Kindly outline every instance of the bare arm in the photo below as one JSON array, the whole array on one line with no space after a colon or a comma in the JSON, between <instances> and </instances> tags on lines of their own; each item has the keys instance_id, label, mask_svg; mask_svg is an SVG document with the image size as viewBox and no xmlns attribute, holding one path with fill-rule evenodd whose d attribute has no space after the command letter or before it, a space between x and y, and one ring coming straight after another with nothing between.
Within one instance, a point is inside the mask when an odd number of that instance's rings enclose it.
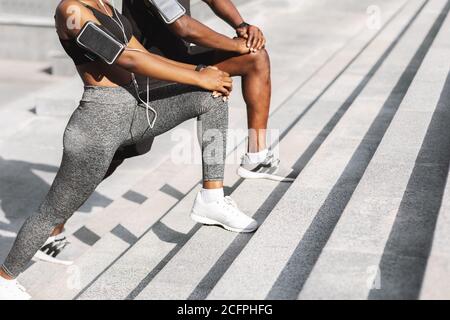
<instances>
[{"instance_id":1,"label":"bare arm","mask_svg":"<svg viewBox=\"0 0 450 320\"><path fill-rule=\"evenodd\" d=\"M232 39L211 29L205 25L187 15L184 15L173 23L167 26L174 34L191 43L201 46L218 50L234 52L244 54L249 52L246 42L241 39Z\"/></svg>"},{"instance_id":2,"label":"bare arm","mask_svg":"<svg viewBox=\"0 0 450 320\"><path fill-rule=\"evenodd\" d=\"M196 72L194 66L173 61L151 53L147 51L140 52L130 51L125 51L118 59L117 64L127 70L134 73L165 81L171 81L179 83L198 86L208 90L221 92L222 94L229 95L232 88L232 79L228 74L219 70L209 69L203 69L202 72ZM141 50L142 46L134 37L128 45L128 48Z\"/></svg>"},{"instance_id":3,"label":"bare arm","mask_svg":"<svg viewBox=\"0 0 450 320\"><path fill-rule=\"evenodd\" d=\"M216 14L218 16L228 23L233 29L237 29L244 21L242 17L236 7L231 0L202 0L207 3Z\"/></svg>"},{"instance_id":4,"label":"bare arm","mask_svg":"<svg viewBox=\"0 0 450 320\"><path fill-rule=\"evenodd\" d=\"M129 48L137 49L144 53L144 52L150 55L155 58L159 59L159 60L177 67L183 68L191 71L196 69L196 66L194 65L189 64L180 62L166 58L162 56L153 54L147 51L147 50L134 36L130 41L128 45Z\"/></svg>"},{"instance_id":5,"label":"bare arm","mask_svg":"<svg viewBox=\"0 0 450 320\"><path fill-rule=\"evenodd\" d=\"M246 39L246 43L247 47L251 49L252 52L263 49L266 43L266 40L262 32L258 27L251 25L246 25L242 26L244 20L236 7L231 0L202 0L208 4L215 14L221 18L237 31L237 35L242 38Z\"/></svg>"}]
</instances>

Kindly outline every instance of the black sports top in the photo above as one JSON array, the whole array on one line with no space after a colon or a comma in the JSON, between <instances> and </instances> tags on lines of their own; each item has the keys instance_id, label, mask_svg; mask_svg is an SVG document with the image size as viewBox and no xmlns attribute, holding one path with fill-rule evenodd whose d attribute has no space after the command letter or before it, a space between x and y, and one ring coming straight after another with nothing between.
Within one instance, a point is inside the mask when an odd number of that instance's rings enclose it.
<instances>
[{"instance_id":1,"label":"black sports top","mask_svg":"<svg viewBox=\"0 0 450 320\"><path fill-rule=\"evenodd\" d=\"M119 13L117 15L115 10L113 10L113 17L110 16L102 12L97 9L85 4L82 4L91 10L95 16L102 26L106 28L119 42L124 43L124 36L121 28L119 23L122 23L124 28L125 34L127 38L127 42L130 41L133 35L133 31L132 26L130 22L126 17ZM91 62L92 62L92 55L89 51L78 45L75 38L66 40L62 39L59 39L66 53L71 57L74 62L76 66Z\"/></svg>"}]
</instances>

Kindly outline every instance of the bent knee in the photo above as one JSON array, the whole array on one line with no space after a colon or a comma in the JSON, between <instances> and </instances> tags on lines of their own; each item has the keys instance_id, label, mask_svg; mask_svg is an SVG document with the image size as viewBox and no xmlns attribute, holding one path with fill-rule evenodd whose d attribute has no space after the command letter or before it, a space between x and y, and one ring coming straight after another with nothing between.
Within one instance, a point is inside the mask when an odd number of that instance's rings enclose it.
<instances>
[{"instance_id":1,"label":"bent knee","mask_svg":"<svg viewBox=\"0 0 450 320\"><path fill-rule=\"evenodd\" d=\"M248 54L250 60L251 66L253 70L262 71L269 71L270 69L270 58L268 53L266 49L263 49L255 53Z\"/></svg>"}]
</instances>

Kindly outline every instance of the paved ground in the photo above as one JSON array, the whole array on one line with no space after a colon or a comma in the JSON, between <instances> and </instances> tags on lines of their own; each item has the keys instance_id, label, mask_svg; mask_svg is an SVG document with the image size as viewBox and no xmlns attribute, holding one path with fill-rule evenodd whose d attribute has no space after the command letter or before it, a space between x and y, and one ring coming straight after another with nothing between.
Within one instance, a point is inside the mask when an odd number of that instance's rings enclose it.
<instances>
[{"instance_id":1,"label":"paved ground","mask_svg":"<svg viewBox=\"0 0 450 320\"><path fill-rule=\"evenodd\" d=\"M42 89L53 84L55 84L62 80L61 78L55 77L46 72L49 67L49 62L31 62L8 60L0 60L0 68L2 71L0 74L0 92L1 102L0 109L15 101L19 100L25 95L38 93ZM23 77L26 73L27 77ZM31 109L34 106L30 106Z\"/></svg>"},{"instance_id":2,"label":"paved ground","mask_svg":"<svg viewBox=\"0 0 450 320\"><path fill-rule=\"evenodd\" d=\"M68 268L42 263L32 264L20 279L36 298L49 299L341 299L449 299L450 292L446 279L450 279L450 252L448 248L450 224L448 173L450 157L450 139L447 133L449 90L450 21L448 17L450 2L442 0L377 1L353 0L334 1L328 0L263 0L239 5L246 19L262 26L268 38L273 70L274 93L270 126L280 131L279 151L284 164L293 168L298 178L293 184L279 184L267 181L241 181L234 173L243 143L238 138L231 143L226 180L227 190L245 211L263 224L254 235L238 235L213 227L202 227L189 220L188 213L198 187L200 169L198 164L176 163L169 157L175 138L194 131L194 122L185 123L183 131L175 131L158 140L152 153L129 162L111 180L104 182L66 228L73 244L66 254L75 259L75 265ZM68 78L45 89L34 91L40 97L57 99L64 107L58 117L37 115L29 111L36 94L25 95L0 108L0 260L4 257L20 224L39 204L56 172L61 155L61 137L72 103L79 94L80 86L76 80ZM231 102L231 128L245 128L245 106L240 95L236 92ZM224 24L214 19L206 21L210 26L231 34ZM199 5L196 9L201 17L203 8ZM9 93L18 88L12 84Z\"/></svg>"}]
</instances>

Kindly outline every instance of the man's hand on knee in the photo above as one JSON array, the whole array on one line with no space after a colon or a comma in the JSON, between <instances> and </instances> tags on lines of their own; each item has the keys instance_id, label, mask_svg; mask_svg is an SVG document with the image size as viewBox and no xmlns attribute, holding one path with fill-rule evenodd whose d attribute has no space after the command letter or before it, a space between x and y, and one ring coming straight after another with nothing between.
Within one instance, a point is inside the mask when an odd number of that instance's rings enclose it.
<instances>
[{"instance_id":1,"label":"man's hand on knee","mask_svg":"<svg viewBox=\"0 0 450 320\"><path fill-rule=\"evenodd\" d=\"M266 40L264 35L262 31L257 26L249 25L244 23L236 29L236 34L237 32L238 37L245 39L247 47L249 48L251 52L255 52L263 49L266 44Z\"/></svg>"},{"instance_id":2,"label":"man's hand on knee","mask_svg":"<svg viewBox=\"0 0 450 320\"><path fill-rule=\"evenodd\" d=\"M239 37L237 37L232 40L236 43L236 48L235 52L236 52L243 55L245 54L249 54L251 52L250 49L247 45L247 41L246 39Z\"/></svg>"}]
</instances>

